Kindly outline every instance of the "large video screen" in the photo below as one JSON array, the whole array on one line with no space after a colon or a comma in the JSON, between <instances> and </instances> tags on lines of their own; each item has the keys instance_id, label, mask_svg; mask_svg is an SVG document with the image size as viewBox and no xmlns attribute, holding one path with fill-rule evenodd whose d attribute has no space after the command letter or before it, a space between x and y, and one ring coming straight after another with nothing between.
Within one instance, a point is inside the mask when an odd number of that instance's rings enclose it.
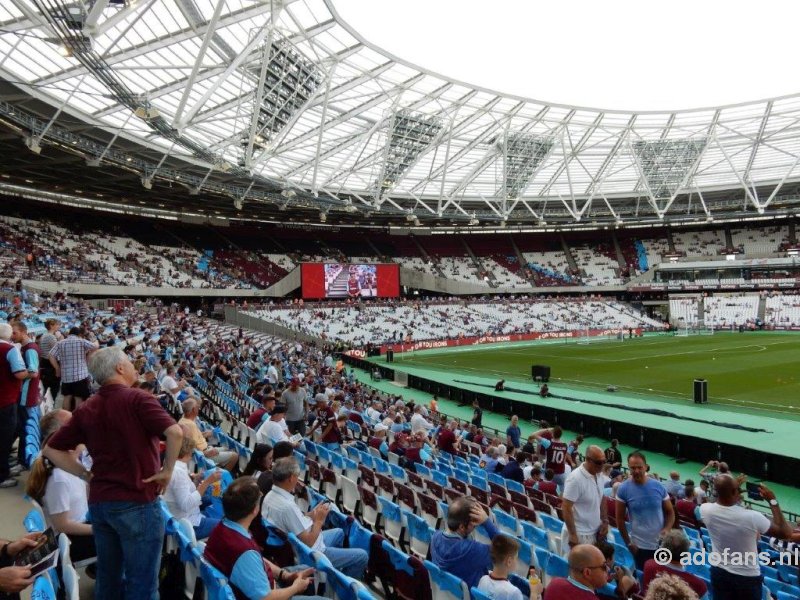
<instances>
[{"instance_id":1,"label":"large video screen","mask_svg":"<svg viewBox=\"0 0 800 600\"><path fill-rule=\"evenodd\" d=\"M339 298L346 299L399 297L399 266L395 264L353 264L331 263L302 263L301 271L302 295L304 299Z\"/></svg>"}]
</instances>

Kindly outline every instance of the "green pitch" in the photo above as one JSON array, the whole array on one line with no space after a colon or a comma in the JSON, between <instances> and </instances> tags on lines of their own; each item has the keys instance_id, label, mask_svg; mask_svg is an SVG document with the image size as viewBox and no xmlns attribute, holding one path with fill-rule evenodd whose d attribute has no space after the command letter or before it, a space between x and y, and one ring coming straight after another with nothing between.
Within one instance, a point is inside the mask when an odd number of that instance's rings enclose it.
<instances>
[{"instance_id":1,"label":"green pitch","mask_svg":"<svg viewBox=\"0 0 800 600\"><path fill-rule=\"evenodd\" d=\"M634 339L598 341L583 345L570 341L523 343L434 350L398 356L403 363L424 368L447 371L453 376L492 375L509 380L530 381L530 364L547 364L552 368L551 384L580 389L604 390L609 385L616 385L620 392L683 403L692 396L692 382L696 377L708 380L709 401L715 404L737 407L746 411L768 411L794 415L800 407L800 335L789 333L719 333L709 336L679 337L660 335Z\"/></svg>"}]
</instances>

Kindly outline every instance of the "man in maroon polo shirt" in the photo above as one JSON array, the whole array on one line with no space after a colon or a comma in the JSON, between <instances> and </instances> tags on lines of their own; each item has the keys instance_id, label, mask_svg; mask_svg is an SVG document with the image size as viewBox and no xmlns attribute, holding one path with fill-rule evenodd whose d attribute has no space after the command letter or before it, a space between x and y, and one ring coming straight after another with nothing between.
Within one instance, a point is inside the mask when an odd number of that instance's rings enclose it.
<instances>
[{"instance_id":1,"label":"man in maroon polo shirt","mask_svg":"<svg viewBox=\"0 0 800 600\"><path fill-rule=\"evenodd\" d=\"M157 498L169 482L183 437L181 429L151 394L130 387L137 379L137 371L119 348L104 348L93 353L89 360L89 372L101 385L100 390L75 410L72 419L53 435L43 453L54 465L89 482L89 511L98 555L96 589L96 598L157 599L158 575L165 524ZM69 455L69 451L84 443L93 459L91 472ZM159 438L166 435L167 447L163 469L159 457Z\"/></svg>"},{"instance_id":2,"label":"man in maroon polo shirt","mask_svg":"<svg viewBox=\"0 0 800 600\"><path fill-rule=\"evenodd\" d=\"M597 547L590 545L576 545L571 550L568 557L569 569L569 578L555 577L545 589L544 600L599 600L595 591L605 586L607 582L607 568L604 555Z\"/></svg>"},{"instance_id":3,"label":"man in maroon polo shirt","mask_svg":"<svg viewBox=\"0 0 800 600\"><path fill-rule=\"evenodd\" d=\"M454 431L456 425L455 421L451 421L438 433L437 444L439 449L446 452L451 453L455 452L458 446L458 441Z\"/></svg>"}]
</instances>

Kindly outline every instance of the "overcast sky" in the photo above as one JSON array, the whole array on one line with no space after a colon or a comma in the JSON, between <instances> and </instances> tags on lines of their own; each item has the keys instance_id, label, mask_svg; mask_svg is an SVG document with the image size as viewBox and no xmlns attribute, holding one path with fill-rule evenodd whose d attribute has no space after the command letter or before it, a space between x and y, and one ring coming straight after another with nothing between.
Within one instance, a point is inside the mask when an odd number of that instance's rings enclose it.
<instances>
[{"instance_id":1,"label":"overcast sky","mask_svg":"<svg viewBox=\"0 0 800 600\"><path fill-rule=\"evenodd\" d=\"M366 40L414 64L468 83L543 101L591 107L630 110L672 110L735 103L800 92L800 2L691 0L662 2L655 0L497 0L493 2L470 0L334 0L338 11Z\"/></svg>"}]
</instances>

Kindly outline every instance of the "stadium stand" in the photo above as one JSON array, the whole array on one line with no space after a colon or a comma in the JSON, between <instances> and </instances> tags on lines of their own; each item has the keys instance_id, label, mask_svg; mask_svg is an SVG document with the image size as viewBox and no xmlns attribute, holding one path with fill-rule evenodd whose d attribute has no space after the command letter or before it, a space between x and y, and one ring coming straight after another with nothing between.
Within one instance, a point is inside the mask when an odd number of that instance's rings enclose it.
<instances>
[{"instance_id":1,"label":"stadium stand","mask_svg":"<svg viewBox=\"0 0 800 600\"><path fill-rule=\"evenodd\" d=\"M326 527L341 528L348 547L364 549L370 557L363 582L348 578L296 537L259 516L250 527L262 555L282 570L301 563L316 568L315 591L338 598L405 598L470 597L466 583L436 563L429 550L437 530L444 529L449 506L464 494L473 497L491 521L476 530L476 540L488 541L495 534L512 536L520 547L514 574L526 580L532 569L546 585L563 576L567 546L560 541L563 527L562 498L538 490L534 465L522 462L531 475L525 486L484 469L485 444L499 445L498 431L487 431L486 442L473 442L468 424L442 419L462 442L453 454L437 448L439 418L424 408L423 420L431 418L431 432L408 436L412 406L358 382L351 371L334 369L331 348L310 346L153 305L148 312L132 307L116 314L71 303L63 312L63 300L56 304L41 301L35 311L23 303L20 308L31 332L41 332L46 318L58 318L66 329L83 318L86 335L104 345L118 344L127 349L140 373L163 371L170 357L181 360L178 375L187 384L176 397L162 393L159 398L166 410L180 417L180 399L193 397L204 400L198 424L212 442L239 455L239 471L252 460L263 420L247 425L265 397L280 394L283 384L265 388L270 376L265 366L277 357L280 367L276 377L284 382L298 376L309 398L321 393L326 411L329 401L334 414L343 415L335 444L321 428L290 451L300 465L301 475L295 493L303 512L330 501ZM520 313L540 327L583 323L581 315L590 315L598 324L610 319L659 326L659 322L649 322L627 304L597 301L471 304L467 306L436 304L402 307L437 319L467 320L486 327ZM174 517L162 503L166 532L163 585L174 585L189 597L198 590L208 598L233 598L235 585L204 556L204 540L197 540L189 523ZM89 585L81 574L87 565L71 562L65 538L61 546L62 566L38 576L34 592L50 599L61 586L72 592ZM53 408L53 397L29 412L24 442L26 462L33 463L40 453L39 417ZM782 600L777 594L799 592L793 573L763 567L769 600ZM741 318L757 296L719 297L713 314L725 322ZM703 527L683 520L674 524L685 532L696 552L710 552L710 539ZM218 510L230 480L224 477L221 485L205 491L210 510ZM217 466L197 450L188 464L190 472L212 472ZM34 503L25 523L29 532L43 529L47 515ZM632 569L632 556L618 545L615 564ZM797 306L797 296L772 296L788 306ZM619 542L621 533L613 526L608 533L609 542ZM767 539L761 539L759 548L776 554ZM698 303L684 301L688 314ZM305 417L313 421L318 414L310 410ZM403 426L387 434L388 424ZM269 472L269 462L256 467Z\"/></svg>"},{"instance_id":2,"label":"stadium stand","mask_svg":"<svg viewBox=\"0 0 800 600\"><path fill-rule=\"evenodd\" d=\"M380 343L410 339L414 341L541 331L584 330L588 328L636 328L663 329L663 323L648 317L625 303L601 300L586 300L564 301L531 299L526 301L469 303L465 305L433 301L426 303L367 305L363 307L302 307L290 308L275 306L248 312L252 316L325 339L342 341L355 344Z\"/></svg>"}]
</instances>

